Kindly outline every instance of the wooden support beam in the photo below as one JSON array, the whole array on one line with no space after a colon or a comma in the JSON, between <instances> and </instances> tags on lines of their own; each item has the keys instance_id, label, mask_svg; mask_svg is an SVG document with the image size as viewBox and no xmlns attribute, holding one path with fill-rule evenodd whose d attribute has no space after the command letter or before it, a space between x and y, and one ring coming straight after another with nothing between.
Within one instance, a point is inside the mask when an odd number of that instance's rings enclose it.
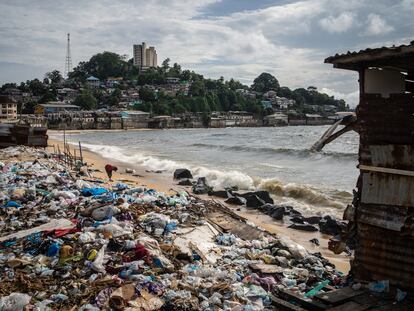
<instances>
[{"instance_id":1,"label":"wooden support beam","mask_svg":"<svg viewBox=\"0 0 414 311\"><path fill-rule=\"evenodd\" d=\"M361 171L376 172L390 174L399 175L410 176L414 177L414 171L405 170L389 168L381 167L369 166L360 164L358 167Z\"/></svg>"}]
</instances>

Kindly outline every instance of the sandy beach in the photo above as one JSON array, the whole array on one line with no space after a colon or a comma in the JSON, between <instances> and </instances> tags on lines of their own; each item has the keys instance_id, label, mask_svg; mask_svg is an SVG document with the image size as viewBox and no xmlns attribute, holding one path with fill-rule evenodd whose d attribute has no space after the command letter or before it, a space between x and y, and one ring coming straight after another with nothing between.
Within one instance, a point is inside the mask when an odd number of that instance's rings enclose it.
<instances>
[{"instance_id":1,"label":"sandy beach","mask_svg":"<svg viewBox=\"0 0 414 311\"><path fill-rule=\"evenodd\" d=\"M152 188L169 194L182 191L191 191L190 187L179 186L173 179L170 173L149 171L144 167L137 165L132 166L116 159L105 158L91 151L86 148L82 148L83 157L85 162L93 169L92 177L101 178L105 181L105 185L111 185L119 182ZM235 213L272 234L279 234L287 236L296 242L302 245L311 252L319 252L336 266L338 270L344 273L348 273L350 266L350 257L343 254L337 255L331 252L328 248L328 242L330 237L319 232L307 232L287 228L287 225L282 222L276 221L270 217L256 210L243 207L242 208L224 203L224 200L216 197L205 196L199 196L204 199L209 199L217 201L229 208ZM114 173L113 180L110 183L103 167L108 163L118 167L118 171ZM55 139L49 139L49 151L59 148L63 151L63 142ZM320 247L308 241L316 237L320 242ZM127 168L135 170L134 174L124 172ZM79 155L79 147L75 145L71 145L71 150L76 149Z\"/></svg>"}]
</instances>

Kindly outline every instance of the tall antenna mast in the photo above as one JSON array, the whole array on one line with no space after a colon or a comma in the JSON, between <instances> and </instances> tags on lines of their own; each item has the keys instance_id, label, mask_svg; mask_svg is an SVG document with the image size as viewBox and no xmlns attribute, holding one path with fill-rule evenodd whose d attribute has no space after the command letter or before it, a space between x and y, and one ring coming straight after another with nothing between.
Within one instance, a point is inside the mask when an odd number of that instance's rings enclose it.
<instances>
[{"instance_id":1,"label":"tall antenna mast","mask_svg":"<svg viewBox=\"0 0 414 311\"><path fill-rule=\"evenodd\" d=\"M71 57L70 42L70 33L68 33L67 36L67 45L66 56L65 67L65 71L64 73L66 78L68 78L69 74L72 70L72 61Z\"/></svg>"}]
</instances>

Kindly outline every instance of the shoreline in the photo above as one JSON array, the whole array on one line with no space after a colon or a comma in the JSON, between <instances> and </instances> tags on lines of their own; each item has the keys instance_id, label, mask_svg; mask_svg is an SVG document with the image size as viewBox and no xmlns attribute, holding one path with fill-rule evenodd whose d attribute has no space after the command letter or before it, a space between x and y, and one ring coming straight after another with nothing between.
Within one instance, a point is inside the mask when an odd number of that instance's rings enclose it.
<instances>
[{"instance_id":1,"label":"shoreline","mask_svg":"<svg viewBox=\"0 0 414 311\"><path fill-rule=\"evenodd\" d=\"M108 159L97 153L89 150L85 147L82 149L84 161L94 169L98 169L102 172L93 172L93 175L106 181L105 185L114 185L118 182L128 183L146 187L170 194L182 191L186 191L191 193L191 187L177 185L173 180L172 174L158 173L148 171L143 167L137 164L133 165L117 160L112 159ZM210 200L218 202L228 208L233 212L260 227L273 234L287 236L295 242L301 245L311 252L319 252L332 263L336 266L338 270L346 274L350 269L350 257L343 254L337 255L332 252L328 249L328 243L330 236L322 234L319 232L308 232L287 228L287 224L275 220L257 210L246 208L242 208L224 203L224 199L219 198L206 195L198 196L205 200ZM118 171L114 174L112 183L109 182L103 167L108 163L118 167ZM62 148L64 142L54 139L49 139L49 145L58 145ZM320 246L317 246L308 241L316 237L320 242ZM127 168L135 170L137 176L124 172ZM49 147L49 151L54 149ZM75 147L76 145L69 144Z\"/></svg>"}]
</instances>

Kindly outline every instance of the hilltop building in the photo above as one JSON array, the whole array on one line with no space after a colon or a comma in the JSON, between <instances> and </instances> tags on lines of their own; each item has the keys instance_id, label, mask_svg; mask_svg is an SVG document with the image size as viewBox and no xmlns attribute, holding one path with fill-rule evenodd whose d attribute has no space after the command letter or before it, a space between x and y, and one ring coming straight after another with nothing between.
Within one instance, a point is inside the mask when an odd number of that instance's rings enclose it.
<instances>
[{"instance_id":1,"label":"hilltop building","mask_svg":"<svg viewBox=\"0 0 414 311\"><path fill-rule=\"evenodd\" d=\"M86 84L87 83L89 87L94 88L99 88L100 84L100 80L97 78L93 76L89 76L86 80Z\"/></svg>"},{"instance_id":2,"label":"hilltop building","mask_svg":"<svg viewBox=\"0 0 414 311\"><path fill-rule=\"evenodd\" d=\"M133 45L133 62L134 66L136 66L140 68L140 70L144 70L151 67L157 67L157 54L154 46L147 48L146 42L142 42L142 44Z\"/></svg>"},{"instance_id":3,"label":"hilltop building","mask_svg":"<svg viewBox=\"0 0 414 311\"><path fill-rule=\"evenodd\" d=\"M0 120L16 120L17 118L17 102L10 97L8 96L0 96Z\"/></svg>"}]
</instances>

